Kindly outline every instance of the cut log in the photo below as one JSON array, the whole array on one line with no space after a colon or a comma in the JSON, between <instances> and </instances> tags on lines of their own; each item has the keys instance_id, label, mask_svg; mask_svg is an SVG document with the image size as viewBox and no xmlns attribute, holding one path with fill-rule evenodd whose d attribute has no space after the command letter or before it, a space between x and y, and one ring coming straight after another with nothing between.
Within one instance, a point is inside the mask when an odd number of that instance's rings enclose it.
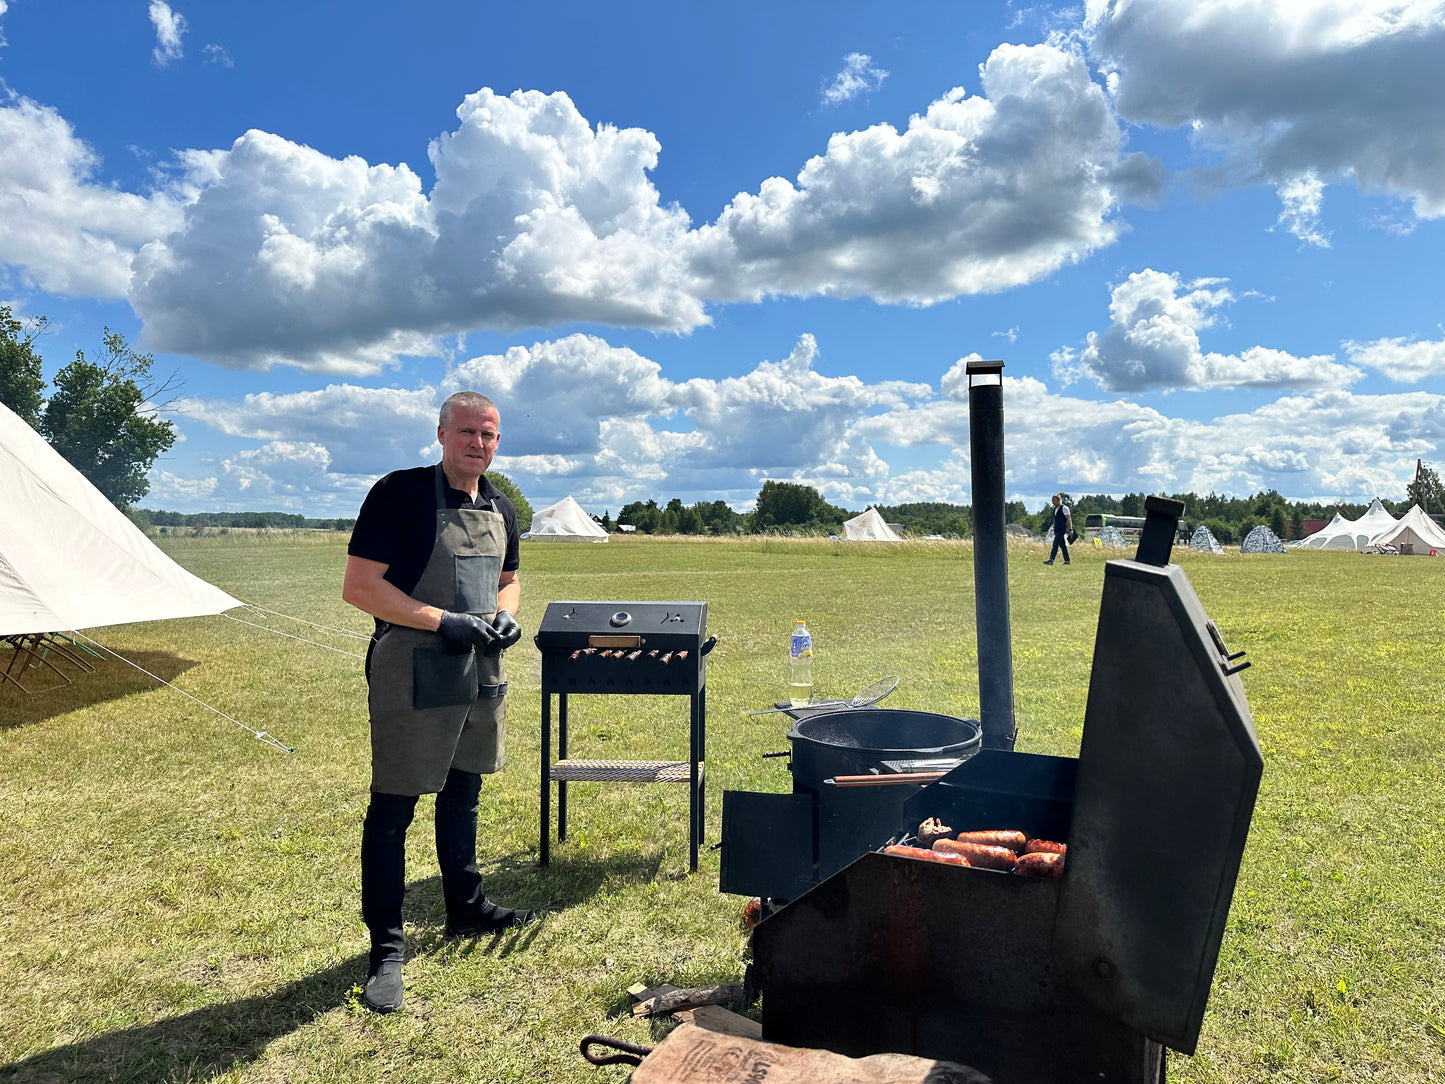
<instances>
[{"instance_id":1,"label":"cut log","mask_svg":"<svg viewBox=\"0 0 1445 1084\"><path fill-rule=\"evenodd\" d=\"M650 1016L671 1014L683 1009L695 1008L702 1005L712 1005L739 1000L744 996L744 985L740 981L704 987L674 990L659 994L637 1003L633 1008L633 1016Z\"/></svg>"}]
</instances>

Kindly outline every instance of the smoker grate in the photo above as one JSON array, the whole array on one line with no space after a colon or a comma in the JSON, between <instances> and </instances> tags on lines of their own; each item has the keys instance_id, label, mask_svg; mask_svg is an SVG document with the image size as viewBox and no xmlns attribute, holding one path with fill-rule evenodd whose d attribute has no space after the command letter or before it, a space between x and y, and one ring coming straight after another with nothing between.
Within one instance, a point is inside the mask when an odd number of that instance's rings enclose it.
<instances>
[{"instance_id":1,"label":"smoker grate","mask_svg":"<svg viewBox=\"0 0 1445 1084\"><path fill-rule=\"evenodd\" d=\"M550 780L555 781L635 782L657 782L688 783L692 778L690 762L684 761L621 761L599 760L566 760L553 763L550 769Z\"/></svg>"}]
</instances>

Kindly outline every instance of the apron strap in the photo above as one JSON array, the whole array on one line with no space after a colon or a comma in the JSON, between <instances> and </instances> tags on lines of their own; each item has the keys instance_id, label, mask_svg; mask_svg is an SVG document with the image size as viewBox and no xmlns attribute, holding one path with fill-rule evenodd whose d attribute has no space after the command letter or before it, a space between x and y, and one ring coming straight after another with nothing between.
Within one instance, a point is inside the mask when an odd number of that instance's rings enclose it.
<instances>
[{"instance_id":1,"label":"apron strap","mask_svg":"<svg viewBox=\"0 0 1445 1084\"><path fill-rule=\"evenodd\" d=\"M446 483L442 463L437 463L434 469L435 500L437 511L446 511L448 507L445 496ZM488 499L487 506L488 511L496 512L495 498ZM479 497L481 492L480 487L482 479L478 479Z\"/></svg>"}]
</instances>

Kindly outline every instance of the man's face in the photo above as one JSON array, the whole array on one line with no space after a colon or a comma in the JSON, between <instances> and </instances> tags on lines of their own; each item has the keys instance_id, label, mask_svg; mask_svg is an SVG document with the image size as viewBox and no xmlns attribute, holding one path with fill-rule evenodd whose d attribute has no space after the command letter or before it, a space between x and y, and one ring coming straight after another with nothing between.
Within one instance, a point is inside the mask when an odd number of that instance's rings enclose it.
<instances>
[{"instance_id":1,"label":"man's face","mask_svg":"<svg viewBox=\"0 0 1445 1084\"><path fill-rule=\"evenodd\" d=\"M447 426L438 426L438 440L442 445L444 471L455 481L475 481L488 469L497 449L500 435L499 416L495 409L479 410L458 405L450 411Z\"/></svg>"},{"instance_id":2,"label":"man's face","mask_svg":"<svg viewBox=\"0 0 1445 1084\"><path fill-rule=\"evenodd\" d=\"M1058 495L1054 495L1051 499L1053 505L1056 509L1062 504L1061 499Z\"/></svg>"}]
</instances>

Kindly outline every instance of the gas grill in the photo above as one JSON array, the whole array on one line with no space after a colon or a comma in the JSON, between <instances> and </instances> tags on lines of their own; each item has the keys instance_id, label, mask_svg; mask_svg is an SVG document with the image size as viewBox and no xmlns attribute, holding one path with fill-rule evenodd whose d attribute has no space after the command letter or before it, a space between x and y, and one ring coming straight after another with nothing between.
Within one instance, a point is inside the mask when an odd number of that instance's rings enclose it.
<instances>
[{"instance_id":1,"label":"gas grill","mask_svg":"<svg viewBox=\"0 0 1445 1084\"><path fill-rule=\"evenodd\" d=\"M705 761L705 656L716 643L715 637L705 640L706 602L559 601L549 604L534 640L542 656L541 834L539 859L544 866L550 861L550 783L557 785L557 841L566 841L568 781L687 783L689 790L690 870L698 869L698 848L702 838ZM575 694L660 695L690 697L689 756L685 761L629 761L568 759L568 697ZM552 760L552 696L558 696L557 761Z\"/></svg>"},{"instance_id":2,"label":"gas grill","mask_svg":"<svg viewBox=\"0 0 1445 1084\"><path fill-rule=\"evenodd\" d=\"M819 818L811 842L797 809L809 796L724 793L722 890L777 895L753 935L752 983L761 991L764 1040L860 1056L891 1051L960 1062L989 1075L998 1084L1162 1084L1165 1046L1187 1054L1196 1048L1264 763L1240 678L1242 652L1230 652L1179 567L1167 563L1182 504L1151 496L1136 557L1107 562L1079 757L1015 753L1011 666L980 676L982 747L956 750L960 761L930 781L897 784L937 751L889 757L863 769L878 775L829 799L840 811L851 794L862 799L850 814ZM890 843L915 843L919 825L933 817L957 831L1008 829L1068 845L1061 879L953 866L885 852ZM973 436L998 445L974 460L976 542L1006 584L1002 517L977 506L986 491L1002 499L1002 485L979 485L980 463L1002 474L1001 384L983 387L996 410L977 412L979 386L970 384ZM999 623L998 594L979 587L979 640ZM815 857L842 848L853 854L830 876ZM995 657L1008 658L1006 594ZM846 824L847 840L829 840L832 824Z\"/></svg>"}]
</instances>

